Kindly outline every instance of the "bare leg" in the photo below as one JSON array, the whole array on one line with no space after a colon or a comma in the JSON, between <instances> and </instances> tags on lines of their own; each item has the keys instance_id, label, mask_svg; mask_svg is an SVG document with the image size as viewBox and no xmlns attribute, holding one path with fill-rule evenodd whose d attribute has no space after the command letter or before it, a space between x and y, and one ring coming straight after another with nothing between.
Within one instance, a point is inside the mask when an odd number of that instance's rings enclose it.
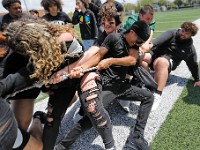
<instances>
[{"instance_id":1,"label":"bare leg","mask_svg":"<svg viewBox=\"0 0 200 150\"><path fill-rule=\"evenodd\" d=\"M149 64L151 63L152 59L151 58L151 54L149 53L145 53L144 57L143 58L140 62L140 65L144 68L149 72L150 71L149 68Z\"/></svg>"},{"instance_id":2,"label":"bare leg","mask_svg":"<svg viewBox=\"0 0 200 150\"><path fill-rule=\"evenodd\" d=\"M40 119L36 118L34 118L30 127L30 132L25 131L21 130L17 130L19 131L17 136L15 148L13 150L17 149L30 150L41 150L43 149L42 136L42 130L43 132L42 125ZM18 144L20 143L22 144L17 146L17 144Z\"/></svg>"},{"instance_id":3,"label":"bare leg","mask_svg":"<svg viewBox=\"0 0 200 150\"><path fill-rule=\"evenodd\" d=\"M31 135L30 134L30 138L27 144L23 150L42 150L43 148L42 141L39 141L36 139Z\"/></svg>"},{"instance_id":4,"label":"bare leg","mask_svg":"<svg viewBox=\"0 0 200 150\"><path fill-rule=\"evenodd\" d=\"M24 130L27 131L28 128L31 122L32 118L34 103L34 99L21 99L19 100L11 101L12 105L12 109L14 113L16 119L19 127Z\"/></svg>"},{"instance_id":5,"label":"bare leg","mask_svg":"<svg viewBox=\"0 0 200 150\"><path fill-rule=\"evenodd\" d=\"M168 77L168 72L169 62L166 58L160 57L158 58L154 61L154 62L153 66L155 71L155 79L158 85L158 86L157 90L159 91L163 91L164 88L166 84Z\"/></svg>"},{"instance_id":6,"label":"bare leg","mask_svg":"<svg viewBox=\"0 0 200 150\"><path fill-rule=\"evenodd\" d=\"M42 141L43 128L41 123L40 119L36 118L34 118L29 129L29 133L36 139L39 141Z\"/></svg>"}]
</instances>

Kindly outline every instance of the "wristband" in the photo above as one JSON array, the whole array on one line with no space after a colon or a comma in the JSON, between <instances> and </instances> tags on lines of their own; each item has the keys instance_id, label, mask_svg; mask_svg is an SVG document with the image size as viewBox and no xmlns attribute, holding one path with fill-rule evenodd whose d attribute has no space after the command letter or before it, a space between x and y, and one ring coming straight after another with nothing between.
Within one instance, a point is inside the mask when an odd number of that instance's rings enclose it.
<instances>
[{"instance_id":1,"label":"wristband","mask_svg":"<svg viewBox=\"0 0 200 150\"><path fill-rule=\"evenodd\" d=\"M141 59L143 55L143 54L139 49L138 54L138 59Z\"/></svg>"}]
</instances>

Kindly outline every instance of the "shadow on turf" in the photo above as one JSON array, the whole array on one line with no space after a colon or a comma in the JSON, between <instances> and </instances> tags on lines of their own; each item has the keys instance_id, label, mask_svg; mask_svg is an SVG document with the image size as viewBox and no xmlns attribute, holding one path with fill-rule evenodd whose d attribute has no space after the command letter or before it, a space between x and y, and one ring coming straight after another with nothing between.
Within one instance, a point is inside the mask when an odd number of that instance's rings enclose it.
<instances>
[{"instance_id":1,"label":"shadow on turf","mask_svg":"<svg viewBox=\"0 0 200 150\"><path fill-rule=\"evenodd\" d=\"M188 78L181 77L176 75L172 75L170 74L168 78L166 86L167 86L177 83L177 86L185 86L187 84L188 80Z\"/></svg>"},{"instance_id":2,"label":"shadow on turf","mask_svg":"<svg viewBox=\"0 0 200 150\"><path fill-rule=\"evenodd\" d=\"M166 85L167 86L174 84L177 84L177 86L185 86L187 84L188 78L182 77L175 75L169 74L168 79ZM154 71L151 71L151 74L154 78Z\"/></svg>"},{"instance_id":3,"label":"shadow on turf","mask_svg":"<svg viewBox=\"0 0 200 150\"><path fill-rule=\"evenodd\" d=\"M199 106L200 106L200 87L194 87L194 80L189 79L188 82L188 84L186 86L187 94L186 96L182 98L186 103L191 104L195 104Z\"/></svg>"}]
</instances>

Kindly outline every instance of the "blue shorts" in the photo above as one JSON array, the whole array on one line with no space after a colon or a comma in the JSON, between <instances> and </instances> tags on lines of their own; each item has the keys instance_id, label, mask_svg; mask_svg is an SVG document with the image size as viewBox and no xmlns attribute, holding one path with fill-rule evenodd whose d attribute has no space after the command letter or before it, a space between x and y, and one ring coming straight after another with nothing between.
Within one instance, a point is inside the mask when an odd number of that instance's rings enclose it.
<instances>
[{"instance_id":1,"label":"blue shorts","mask_svg":"<svg viewBox=\"0 0 200 150\"><path fill-rule=\"evenodd\" d=\"M95 40L93 39L89 39L91 40L82 40L84 48L84 51L86 51L92 46L93 46Z\"/></svg>"}]
</instances>

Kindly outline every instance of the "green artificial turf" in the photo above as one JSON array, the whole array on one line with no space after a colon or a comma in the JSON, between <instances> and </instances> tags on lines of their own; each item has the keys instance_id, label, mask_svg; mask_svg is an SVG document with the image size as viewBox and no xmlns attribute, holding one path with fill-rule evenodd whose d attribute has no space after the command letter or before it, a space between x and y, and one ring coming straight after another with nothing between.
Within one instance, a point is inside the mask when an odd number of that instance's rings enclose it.
<instances>
[{"instance_id":1,"label":"green artificial turf","mask_svg":"<svg viewBox=\"0 0 200 150\"><path fill-rule=\"evenodd\" d=\"M151 145L152 150L200 150L200 87L193 87L193 83L190 79L170 113L168 114L167 118L161 127ZM163 32L169 29L174 29L179 28L181 24L185 21L193 21L199 19L200 17L199 13L200 9L188 9L184 10L165 12L161 12L155 13L156 25L154 36L154 38L158 36Z\"/></svg>"},{"instance_id":2,"label":"green artificial turf","mask_svg":"<svg viewBox=\"0 0 200 150\"><path fill-rule=\"evenodd\" d=\"M168 115L167 118L161 127L158 133L153 141L151 145L152 149L153 150L200 150L200 88L198 87L193 87L193 81L189 80L189 81L187 85L182 92L182 93L177 101L174 106L172 110Z\"/></svg>"}]
</instances>

